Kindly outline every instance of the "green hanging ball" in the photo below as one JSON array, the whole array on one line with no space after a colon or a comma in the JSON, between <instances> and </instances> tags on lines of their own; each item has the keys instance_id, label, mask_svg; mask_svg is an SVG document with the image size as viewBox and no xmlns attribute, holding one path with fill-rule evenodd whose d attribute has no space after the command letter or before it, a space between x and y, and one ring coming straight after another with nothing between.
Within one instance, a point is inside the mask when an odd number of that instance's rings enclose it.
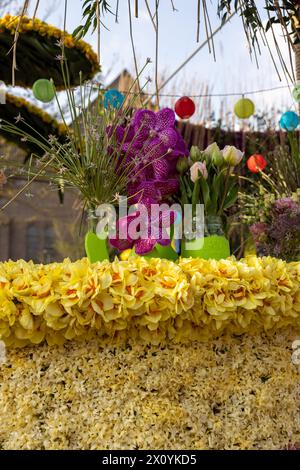
<instances>
[{"instance_id":1,"label":"green hanging ball","mask_svg":"<svg viewBox=\"0 0 300 470\"><path fill-rule=\"evenodd\" d=\"M298 84L296 84L294 88L292 93L293 97L296 100L294 101L300 102L300 83Z\"/></svg>"},{"instance_id":2,"label":"green hanging ball","mask_svg":"<svg viewBox=\"0 0 300 470\"><path fill-rule=\"evenodd\" d=\"M47 79L39 79L34 83L33 88L33 94L36 99L45 103L50 103L48 102L52 101L55 96L55 89L52 81L51 81Z\"/></svg>"},{"instance_id":3,"label":"green hanging ball","mask_svg":"<svg viewBox=\"0 0 300 470\"><path fill-rule=\"evenodd\" d=\"M234 112L238 118L242 119L246 119L253 115L255 111L255 107L254 102L247 98L243 98L238 101L235 104L234 108Z\"/></svg>"}]
</instances>

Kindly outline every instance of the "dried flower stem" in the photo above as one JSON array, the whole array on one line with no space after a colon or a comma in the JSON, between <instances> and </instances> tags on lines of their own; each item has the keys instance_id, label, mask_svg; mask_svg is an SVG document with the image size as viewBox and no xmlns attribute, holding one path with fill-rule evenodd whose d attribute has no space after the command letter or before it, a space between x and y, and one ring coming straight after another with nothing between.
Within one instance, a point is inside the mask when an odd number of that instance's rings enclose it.
<instances>
[{"instance_id":1,"label":"dried flower stem","mask_svg":"<svg viewBox=\"0 0 300 470\"><path fill-rule=\"evenodd\" d=\"M17 26L15 31L13 47L13 51L12 72L12 86L15 87L15 72L17 69L17 44L19 36L19 31L21 24L23 18L27 11L29 4L30 0L24 0L24 3L22 9Z\"/></svg>"}]
</instances>

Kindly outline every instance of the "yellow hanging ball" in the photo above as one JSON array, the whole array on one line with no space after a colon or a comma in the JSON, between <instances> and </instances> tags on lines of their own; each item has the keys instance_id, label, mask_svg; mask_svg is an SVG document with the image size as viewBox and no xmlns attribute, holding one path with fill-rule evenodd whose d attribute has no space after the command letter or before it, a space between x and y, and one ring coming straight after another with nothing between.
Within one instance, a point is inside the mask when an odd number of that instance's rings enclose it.
<instances>
[{"instance_id":1,"label":"yellow hanging ball","mask_svg":"<svg viewBox=\"0 0 300 470\"><path fill-rule=\"evenodd\" d=\"M247 98L243 98L238 101L235 104L234 108L234 112L237 117L241 119L246 119L253 115L255 111L255 107L254 102Z\"/></svg>"},{"instance_id":2,"label":"yellow hanging ball","mask_svg":"<svg viewBox=\"0 0 300 470\"><path fill-rule=\"evenodd\" d=\"M55 95L55 89L52 81L51 81L47 79L39 79L34 83L33 88L32 87L34 97L40 101L45 102L43 103L48 103L54 99Z\"/></svg>"}]
</instances>

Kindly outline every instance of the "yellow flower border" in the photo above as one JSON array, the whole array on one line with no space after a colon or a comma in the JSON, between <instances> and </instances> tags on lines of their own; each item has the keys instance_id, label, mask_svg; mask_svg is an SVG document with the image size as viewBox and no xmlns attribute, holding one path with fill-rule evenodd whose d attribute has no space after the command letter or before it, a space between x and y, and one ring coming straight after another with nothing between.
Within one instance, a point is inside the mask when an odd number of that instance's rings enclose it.
<instances>
[{"instance_id":1,"label":"yellow flower border","mask_svg":"<svg viewBox=\"0 0 300 470\"><path fill-rule=\"evenodd\" d=\"M58 135L62 136L66 135L67 131L66 126L62 123L60 123L55 119L48 113L43 110L44 109L39 108L25 99L24 98L7 93L6 96L6 102L11 104L20 109L25 108L31 114L38 116L43 122L48 124L56 131Z\"/></svg>"},{"instance_id":2,"label":"yellow flower border","mask_svg":"<svg viewBox=\"0 0 300 470\"><path fill-rule=\"evenodd\" d=\"M300 443L299 417L300 397L300 367L291 363L292 343L298 335L293 326L269 336L264 335L229 337L213 340L208 344L198 342L185 345L169 344L165 347L139 345L133 342L124 347L99 348L98 341L66 343L63 347L36 346L6 351L6 360L0 367L0 432L2 449L34 450L81 449L115 449L216 450L280 450Z\"/></svg>"},{"instance_id":3,"label":"yellow flower border","mask_svg":"<svg viewBox=\"0 0 300 470\"><path fill-rule=\"evenodd\" d=\"M46 36L50 38L56 38L58 41L63 40L66 47L71 49L75 48L81 51L90 63L92 68L90 78L92 78L96 73L100 71L100 67L97 55L89 44L82 40L75 40L72 35L66 33L58 28L48 24L38 19L34 19L23 16L19 29L19 34L28 33L32 31L36 32L42 36ZM0 19L0 34L6 29L11 35L15 34L16 28L19 22L19 16L7 15Z\"/></svg>"},{"instance_id":4,"label":"yellow flower border","mask_svg":"<svg viewBox=\"0 0 300 470\"><path fill-rule=\"evenodd\" d=\"M138 342L157 344L168 342L189 342L195 340L207 340L225 333L234 334L267 332L271 334L285 326L300 327L300 263L286 263L279 259L250 257L240 261L230 258L222 261L193 259L181 259L178 264L166 260L137 257L128 260L90 264L86 258L73 263L67 259L63 262L46 265L36 265L22 261L0 263L0 337L9 346L23 346L29 343L37 344L46 340L49 345L61 344L68 340L98 338L101 344L119 344L131 339Z\"/></svg>"}]
</instances>

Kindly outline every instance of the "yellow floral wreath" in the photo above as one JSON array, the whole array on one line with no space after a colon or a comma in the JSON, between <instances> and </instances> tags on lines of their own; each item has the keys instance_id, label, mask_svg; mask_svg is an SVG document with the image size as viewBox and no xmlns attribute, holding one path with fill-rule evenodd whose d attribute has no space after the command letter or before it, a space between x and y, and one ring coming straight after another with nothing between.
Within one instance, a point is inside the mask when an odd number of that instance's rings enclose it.
<instances>
[{"instance_id":1,"label":"yellow floral wreath","mask_svg":"<svg viewBox=\"0 0 300 470\"><path fill-rule=\"evenodd\" d=\"M6 104L11 104L20 109L20 111L24 108L30 113L38 117L45 123L50 124L54 131L55 130L58 135L62 136L66 135L66 126L62 123L60 123L49 114L42 109L38 107L21 97L12 95L10 94L6 94Z\"/></svg>"},{"instance_id":2,"label":"yellow floral wreath","mask_svg":"<svg viewBox=\"0 0 300 470\"><path fill-rule=\"evenodd\" d=\"M71 35L63 31L40 20L23 17L18 30L20 35L19 44L20 44L23 35L29 36L29 33L36 33L40 38L47 38L56 40L54 45L58 49L61 45L65 46L66 57L68 55L68 51L79 51L80 54L76 56L76 61L72 55L69 65L72 69L72 64L79 61L84 57L88 64L84 64L90 69L83 74L83 79L91 79L100 69L97 56L94 52L91 46L82 40L77 40ZM19 16L6 15L6 16L0 19L0 49L7 49L7 53L11 49L12 43L4 38L7 31L12 37L14 35L20 19ZM40 40L36 41L37 37L32 36L32 41L35 41L35 46L39 51L41 48ZM25 83L25 85L19 77L16 84L23 86L32 86L32 84ZM63 83L55 83L57 89L63 88ZM17 59L20 64L20 58L21 58L27 54L20 55ZM33 81L38 78L46 78L41 76L33 78ZM4 80L1 76L1 67L0 70L0 79ZM43 62L41 60L41 68L44 66ZM47 43L47 50L49 49L49 45ZM2 60L4 60L3 52L2 54ZM1 37L2 36L3 42L1 42ZM34 63L32 69L34 71Z\"/></svg>"}]
</instances>

